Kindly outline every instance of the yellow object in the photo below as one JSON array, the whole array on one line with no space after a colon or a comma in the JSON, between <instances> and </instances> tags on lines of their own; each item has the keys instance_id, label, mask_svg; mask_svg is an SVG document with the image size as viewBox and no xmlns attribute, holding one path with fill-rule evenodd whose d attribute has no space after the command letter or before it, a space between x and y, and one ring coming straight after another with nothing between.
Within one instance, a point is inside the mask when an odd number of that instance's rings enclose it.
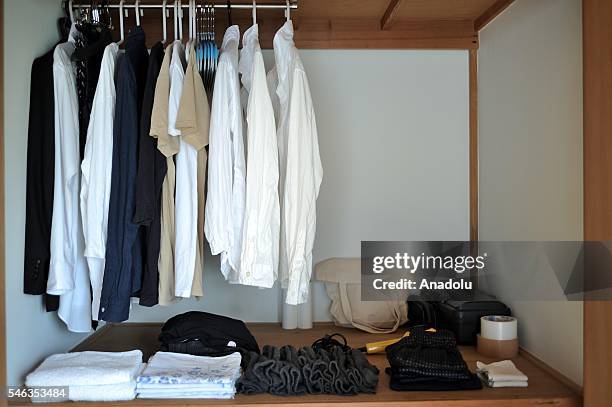
<instances>
[{"instance_id":1,"label":"yellow object","mask_svg":"<svg viewBox=\"0 0 612 407\"><path fill-rule=\"evenodd\" d=\"M397 343L401 339L410 335L410 331L406 331L406 332L403 336L399 338L382 341L367 343L365 347L368 354L384 353L387 346Z\"/></svg>"},{"instance_id":2,"label":"yellow object","mask_svg":"<svg viewBox=\"0 0 612 407\"><path fill-rule=\"evenodd\" d=\"M365 349L367 354L371 354L384 353L386 349L386 347L394 344L400 341L401 339L410 335L410 331L406 331L402 337L388 340L369 343L366 344ZM425 332L433 333L437 332L435 328L428 328Z\"/></svg>"}]
</instances>

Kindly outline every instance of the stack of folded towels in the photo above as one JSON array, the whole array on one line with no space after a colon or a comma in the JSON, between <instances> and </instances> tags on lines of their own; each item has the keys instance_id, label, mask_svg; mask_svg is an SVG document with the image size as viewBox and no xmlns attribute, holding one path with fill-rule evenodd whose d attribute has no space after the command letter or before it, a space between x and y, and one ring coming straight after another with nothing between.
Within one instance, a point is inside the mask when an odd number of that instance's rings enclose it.
<instances>
[{"instance_id":1,"label":"stack of folded towels","mask_svg":"<svg viewBox=\"0 0 612 407\"><path fill-rule=\"evenodd\" d=\"M485 364L479 361L477 363L477 373L481 380L489 387L528 387L528 378L525 374L518 370L512 361L508 360L503 360L505 361L496 362L489 364Z\"/></svg>"},{"instance_id":2,"label":"stack of folded towels","mask_svg":"<svg viewBox=\"0 0 612 407\"><path fill-rule=\"evenodd\" d=\"M137 379L137 392L139 398L171 398L175 399L182 398L194 398L203 399L207 398L228 399L233 398L236 392L235 384L240 375L241 356L239 352L235 352L229 355L220 357L200 356L167 352L157 352L149 361L146 367Z\"/></svg>"},{"instance_id":3,"label":"stack of folded towels","mask_svg":"<svg viewBox=\"0 0 612 407\"><path fill-rule=\"evenodd\" d=\"M68 399L75 401L112 401L133 400L136 395L136 379L143 367L141 350L136 350L127 352L96 352L90 351L51 355L40 366L26 377L26 384L29 388L36 387L68 387Z\"/></svg>"}]
</instances>

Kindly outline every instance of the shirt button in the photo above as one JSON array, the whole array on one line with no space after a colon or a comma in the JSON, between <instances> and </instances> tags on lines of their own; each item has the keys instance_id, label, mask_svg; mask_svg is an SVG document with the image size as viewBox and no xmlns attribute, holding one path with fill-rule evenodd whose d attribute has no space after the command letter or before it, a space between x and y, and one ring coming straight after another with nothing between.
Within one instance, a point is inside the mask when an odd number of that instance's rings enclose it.
<instances>
[{"instance_id":1,"label":"shirt button","mask_svg":"<svg viewBox=\"0 0 612 407\"><path fill-rule=\"evenodd\" d=\"M105 312L105 307L103 307L99 310L103 313Z\"/></svg>"},{"instance_id":2,"label":"shirt button","mask_svg":"<svg viewBox=\"0 0 612 407\"><path fill-rule=\"evenodd\" d=\"M249 277L251 276L251 272L246 272L246 276Z\"/></svg>"}]
</instances>

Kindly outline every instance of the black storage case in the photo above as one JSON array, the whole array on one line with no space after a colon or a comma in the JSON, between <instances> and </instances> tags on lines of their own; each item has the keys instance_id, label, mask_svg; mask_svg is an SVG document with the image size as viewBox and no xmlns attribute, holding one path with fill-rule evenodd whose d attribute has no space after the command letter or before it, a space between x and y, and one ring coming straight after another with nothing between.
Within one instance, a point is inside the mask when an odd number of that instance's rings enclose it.
<instances>
[{"instance_id":1,"label":"black storage case","mask_svg":"<svg viewBox=\"0 0 612 407\"><path fill-rule=\"evenodd\" d=\"M441 325L454 332L458 343L464 345L472 345L476 343L476 336L480 331L480 317L488 315L496 315L511 316L511 310L506 305L492 297L483 294L469 301L448 300L434 304L440 319Z\"/></svg>"}]
</instances>

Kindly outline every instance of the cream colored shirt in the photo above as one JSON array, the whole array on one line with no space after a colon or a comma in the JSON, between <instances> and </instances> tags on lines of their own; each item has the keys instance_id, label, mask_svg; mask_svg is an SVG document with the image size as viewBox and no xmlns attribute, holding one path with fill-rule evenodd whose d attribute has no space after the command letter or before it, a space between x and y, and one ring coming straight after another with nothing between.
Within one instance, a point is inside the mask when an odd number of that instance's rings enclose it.
<instances>
[{"instance_id":1,"label":"cream colored shirt","mask_svg":"<svg viewBox=\"0 0 612 407\"><path fill-rule=\"evenodd\" d=\"M159 283L159 293L158 304L163 305L169 305L176 301L174 294L175 289L174 276L175 212L174 194L175 188L175 166L173 157L179 150L178 140L168 134L168 114L170 87L170 76L169 71L173 45L171 44L166 48L156 85L151 121L150 136L158 139L158 150L167 157L167 173L162 186L160 252L158 261Z\"/></svg>"},{"instance_id":2,"label":"cream colored shirt","mask_svg":"<svg viewBox=\"0 0 612 407\"><path fill-rule=\"evenodd\" d=\"M176 296L203 296L202 281L204 246L204 219L205 199L204 194L206 178L205 174L207 155L205 147L208 143L208 139L210 112L207 95L196 62L195 49L191 47L181 95L175 127L180 131L181 149L177 158L177 193L176 218L177 252L176 271L177 279ZM188 290L188 284L191 280L191 290ZM192 272L191 279L187 270ZM192 221L197 218L197 222Z\"/></svg>"}]
</instances>

